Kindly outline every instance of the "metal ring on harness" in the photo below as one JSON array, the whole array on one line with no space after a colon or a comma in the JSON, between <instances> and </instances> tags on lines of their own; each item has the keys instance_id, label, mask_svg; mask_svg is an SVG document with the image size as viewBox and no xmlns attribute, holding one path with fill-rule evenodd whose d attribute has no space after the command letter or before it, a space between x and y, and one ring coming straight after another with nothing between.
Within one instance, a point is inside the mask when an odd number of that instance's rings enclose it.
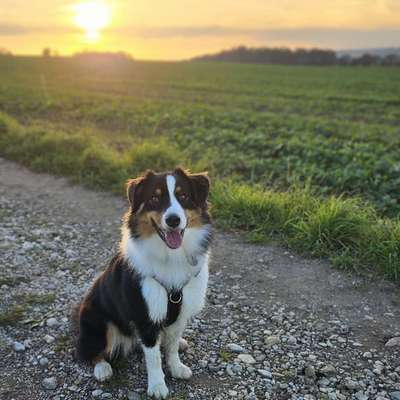
<instances>
[{"instance_id":1,"label":"metal ring on harness","mask_svg":"<svg viewBox=\"0 0 400 400\"><path fill-rule=\"evenodd\" d=\"M180 292L176 293L172 292L169 295L169 301L174 304L179 304L182 300L182 293ZM174 295L178 294L178 298L177 299L173 297Z\"/></svg>"}]
</instances>

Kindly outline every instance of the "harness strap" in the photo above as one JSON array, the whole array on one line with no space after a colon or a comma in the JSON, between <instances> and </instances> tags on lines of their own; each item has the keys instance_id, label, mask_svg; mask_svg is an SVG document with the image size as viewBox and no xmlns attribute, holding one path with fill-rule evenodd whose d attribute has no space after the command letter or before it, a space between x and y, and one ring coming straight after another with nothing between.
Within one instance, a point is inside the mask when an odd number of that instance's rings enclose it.
<instances>
[{"instance_id":1,"label":"harness strap","mask_svg":"<svg viewBox=\"0 0 400 400\"><path fill-rule=\"evenodd\" d=\"M179 315L179 314L183 299L183 289L188 285L192 278L198 277L202 269L200 269L196 274L188 278L181 287L180 289L173 288L169 290L156 276L151 277L158 282L166 290L168 297L168 303L167 316L164 326L168 326L175 322Z\"/></svg>"}]
</instances>

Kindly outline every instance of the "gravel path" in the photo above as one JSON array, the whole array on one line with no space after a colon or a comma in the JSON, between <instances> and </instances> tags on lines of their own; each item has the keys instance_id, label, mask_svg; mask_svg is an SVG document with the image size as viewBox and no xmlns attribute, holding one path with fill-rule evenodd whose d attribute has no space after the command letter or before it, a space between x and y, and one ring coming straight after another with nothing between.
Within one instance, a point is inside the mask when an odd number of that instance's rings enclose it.
<instances>
[{"instance_id":1,"label":"gravel path","mask_svg":"<svg viewBox=\"0 0 400 400\"><path fill-rule=\"evenodd\" d=\"M191 347L183 356L184 362L192 367L194 376L188 384L166 377L174 399L382 399L400 400L400 304L399 287L386 281L369 280L332 269L327 263L307 260L276 247L245 244L238 236L218 233L213 248L208 305L202 314L192 322L185 335ZM145 376L141 353L134 354L126 361L119 361L111 383L98 384L91 375L91 369L73 361L68 319L70 309L115 252L119 238L120 218L126 207L124 200L104 193L96 193L77 186L72 186L62 179L32 173L17 165L0 158L0 399L145 399Z\"/></svg>"}]
</instances>

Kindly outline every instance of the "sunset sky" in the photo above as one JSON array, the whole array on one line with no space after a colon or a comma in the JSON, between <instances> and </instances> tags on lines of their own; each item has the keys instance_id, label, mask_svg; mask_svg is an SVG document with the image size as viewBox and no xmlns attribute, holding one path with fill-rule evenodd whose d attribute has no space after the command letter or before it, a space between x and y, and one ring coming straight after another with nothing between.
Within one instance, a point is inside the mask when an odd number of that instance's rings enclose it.
<instances>
[{"instance_id":1,"label":"sunset sky","mask_svg":"<svg viewBox=\"0 0 400 400\"><path fill-rule=\"evenodd\" d=\"M400 0L186 0L103 0L37 0L30 2L23 0L0 0L0 47L11 51L16 54L37 54L46 46L56 50L61 54L68 54L85 49L93 50L126 51L141 59L182 59L242 44L252 46L314 46L338 49L400 46Z\"/></svg>"}]
</instances>

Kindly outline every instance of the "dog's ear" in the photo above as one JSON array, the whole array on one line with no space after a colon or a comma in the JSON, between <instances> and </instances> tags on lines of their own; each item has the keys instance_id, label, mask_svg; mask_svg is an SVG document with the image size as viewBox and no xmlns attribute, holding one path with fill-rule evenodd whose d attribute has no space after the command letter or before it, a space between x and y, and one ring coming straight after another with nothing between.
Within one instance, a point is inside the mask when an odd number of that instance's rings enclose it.
<instances>
[{"instance_id":1,"label":"dog's ear","mask_svg":"<svg viewBox=\"0 0 400 400\"><path fill-rule=\"evenodd\" d=\"M193 186L195 190L195 202L202 207L206 206L210 188L210 180L207 172L203 172L203 173L194 174L190 174L189 177L193 183Z\"/></svg>"},{"instance_id":2,"label":"dog's ear","mask_svg":"<svg viewBox=\"0 0 400 400\"><path fill-rule=\"evenodd\" d=\"M139 185L143 178L141 177L133 179L129 179L126 183L127 197L131 206L133 207L134 205L135 193L137 189L138 185Z\"/></svg>"},{"instance_id":3,"label":"dog's ear","mask_svg":"<svg viewBox=\"0 0 400 400\"><path fill-rule=\"evenodd\" d=\"M154 176L154 172L151 170L147 170L144 176L133 179L129 179L126 184L127 192L127 196L133 212L135 212L139 209L141 202L140 197L142 190L143 183L145 180Z\"/></svg>"},{"instance_id":4,"label":"dog's ear","mask_svg":"<svg viewBox=\"0 0 400 400\"><path fill-rule=\"evenodd\" d=\"M207 207L207 201L209 193L210 185L210 180L208 176L208 172L204 172L195 174L189 173L191 172L180 167L177 167L174 172L174 173L183 177L189 179L193 191L194 199L195 203L200 207Z\"/></svg>"},{"instance_id":5,"label":"dog's ear","mask_svg":"<svg viewBox=\"0 0 400 400\"><path fill-rule=\"evenodd\" d=\"M194 174L189 174L188 176L192 183L192 186L194 191L194 195L196 204L200 207L206 207L210 188L210 180L206 171L202 173Z\"/></svg>"},{"instance_id":6,"label":"dog's ear","mask_svg":"<svg viewBox=\"0 0 400 400\"><path fill-rule=\"evenodd\" d=\"M175 167L174 174L175 174L184 178L188 178L188 176L190 173L190 171L189 170L185 170L185 169L181 167L177 167L176 169Z\"/></svg>"}]
</instances>

